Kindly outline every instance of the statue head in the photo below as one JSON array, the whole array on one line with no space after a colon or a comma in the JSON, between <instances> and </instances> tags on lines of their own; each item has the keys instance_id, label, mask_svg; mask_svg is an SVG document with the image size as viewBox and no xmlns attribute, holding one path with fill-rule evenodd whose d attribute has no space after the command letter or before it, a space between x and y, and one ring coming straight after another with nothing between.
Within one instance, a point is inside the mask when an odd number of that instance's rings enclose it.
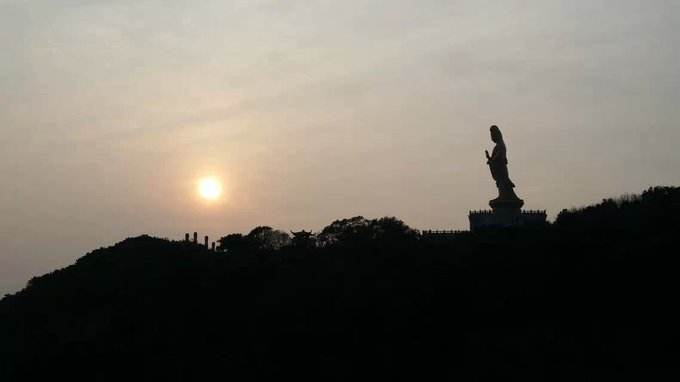
<instances>
[{"instance_id":1,"label":"statue head","mask_svg":"<svg viewBox=\"0 0 680 382\"><path fill-rule=\"evenodd\" d=\"M490 128L491 140L495 143L503 142L503 139L502 134L500 130L497 125L492 125Z\"/></svg>"}]
</instances>

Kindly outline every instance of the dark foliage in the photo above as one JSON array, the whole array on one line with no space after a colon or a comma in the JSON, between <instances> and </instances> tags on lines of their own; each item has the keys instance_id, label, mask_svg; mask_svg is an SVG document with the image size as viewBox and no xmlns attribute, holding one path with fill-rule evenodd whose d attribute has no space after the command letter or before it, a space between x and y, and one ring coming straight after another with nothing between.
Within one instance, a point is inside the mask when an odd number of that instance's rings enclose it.
<instances>
[{"instance_id":1,"label":"dark foliage","mask_svg":"<svg viewBox=\"0 0 680 382\"><path fill-rule=\"evenodd\" d=\"M266 226L261 226L253 229L248 235L244 236L240 234L230 234L218 240L219 244L218 250L232 254L245 253L258 253L276 251L291 243L291 237L286 233L282 231L276 230Z\"/></svg>"},{"instance_id":2,"label":"dark foliage","mask_svg":"<svg viewBox=\"0 0 680 382\"><path fill-rule=\"evenodd\" d=\"M213 253L194 243L174 242L142 236L88 254L71 266L31 280L27 288L0 301L0 381L61 379L98 381L133 380L262 380L287 377L299 379L344 380L363 378L428 380L437 379L485 380L490 379L555 380L658 379L678 370L679 315L674 308L680 285L677 277L680 188L652 188L638 197L613 200L582 209L562 212L554 224L545 227L426 238L394 218L371 220L360 217L336 221L317 234L301 232L292 236L262 226L247 235L228 235L220 241L225 253Z\"/></svg>"}]
</instances>

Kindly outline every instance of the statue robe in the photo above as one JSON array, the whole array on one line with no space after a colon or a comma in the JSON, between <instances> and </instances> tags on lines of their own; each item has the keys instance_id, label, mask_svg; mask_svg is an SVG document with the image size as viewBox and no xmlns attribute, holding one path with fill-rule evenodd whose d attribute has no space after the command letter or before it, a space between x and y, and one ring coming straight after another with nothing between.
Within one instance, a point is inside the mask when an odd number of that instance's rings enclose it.
<instances>
[{"instance_id":1,"label":"statue robe","mask_svg":"<svg viewBox=\"0 0 680 382\"><path fill-rule=\"evenodd\" d=\"M504 194L504 191L515 187L514 183L510 180L507 165L508 163L506 155L506 147L503 141L497 143L493 150L491 157L488 161L492 177L496 182L498 188L501 194Z\"/></svg>"}]
</instances>

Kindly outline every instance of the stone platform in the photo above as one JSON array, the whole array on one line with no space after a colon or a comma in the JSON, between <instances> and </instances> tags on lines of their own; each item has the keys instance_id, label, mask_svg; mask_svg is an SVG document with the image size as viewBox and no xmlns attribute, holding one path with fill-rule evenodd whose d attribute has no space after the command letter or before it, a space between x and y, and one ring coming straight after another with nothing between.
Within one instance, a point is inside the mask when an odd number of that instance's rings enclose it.
<instances>
[{"instance_id":1,"label":"stone platform","mask_svg":"<svg viewBox=\"0 0 680 382\"><path fill-rule=\"evenodd\" d=\"M545 210L529 210L525 211L518 208L497 208L493 211L489 210L471 211L469 212L470 231L474 232L487 229L543 225L547 220L547 215Z\"/></svg>"}]
</instances>

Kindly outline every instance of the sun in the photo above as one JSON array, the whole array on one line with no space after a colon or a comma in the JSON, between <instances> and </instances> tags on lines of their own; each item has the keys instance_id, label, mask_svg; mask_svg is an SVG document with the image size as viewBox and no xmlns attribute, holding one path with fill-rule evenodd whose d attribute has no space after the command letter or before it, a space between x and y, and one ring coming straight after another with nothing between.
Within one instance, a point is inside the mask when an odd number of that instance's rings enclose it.
<instances>
[{"instance_id":1,"label":"sun","mask_svg":"<svg viewBox=\"0 0 680 382\"><path fill-rule=\"evenodd\" d=\"M199 180L198 185L198 191L200 196L204 199L210 201L215 201L219 199L222 195L222 185L218 179L214 177L207 177Z\"/></svg>"}]
</instances>

